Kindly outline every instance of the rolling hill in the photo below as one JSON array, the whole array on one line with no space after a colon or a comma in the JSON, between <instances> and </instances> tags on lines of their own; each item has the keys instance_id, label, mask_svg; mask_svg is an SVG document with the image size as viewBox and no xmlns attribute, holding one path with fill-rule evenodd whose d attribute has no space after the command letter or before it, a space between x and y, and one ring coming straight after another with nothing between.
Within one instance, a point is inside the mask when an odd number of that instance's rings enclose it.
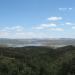
<instances>
[{"instance_id":1,"label":"rolling hill","mask_svg":"<svg viewBox=\"0 0 75 75\"><path fill-rule=\"evenodd\" d=\"M0 47L0 75L75 75L75 46L69 45L70 46L66 46L54 49L49 47L38 46L34 46L18 47Z\"/></svg>"}]
</instances>

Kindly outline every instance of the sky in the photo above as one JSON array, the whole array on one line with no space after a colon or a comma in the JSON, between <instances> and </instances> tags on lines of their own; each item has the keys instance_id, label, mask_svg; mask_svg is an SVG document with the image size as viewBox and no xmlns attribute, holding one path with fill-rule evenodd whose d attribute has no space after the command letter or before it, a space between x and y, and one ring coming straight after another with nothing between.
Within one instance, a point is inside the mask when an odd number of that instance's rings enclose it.
<instances>
[{"instance_id":1,"label":"sky","mask_svg":"<svg viewBox=\"0 0 75 75\"><path fill-rule=\"evenodd\" d=\"M0 38L24 38L22 39L27 38L75 38L75 0L0 0Z\"/></svg>"}]
</instances>

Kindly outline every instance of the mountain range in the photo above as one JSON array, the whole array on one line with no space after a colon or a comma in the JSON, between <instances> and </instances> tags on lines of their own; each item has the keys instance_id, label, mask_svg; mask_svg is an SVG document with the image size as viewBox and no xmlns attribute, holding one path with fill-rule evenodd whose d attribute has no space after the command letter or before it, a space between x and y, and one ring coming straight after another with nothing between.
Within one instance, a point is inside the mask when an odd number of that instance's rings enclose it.
<instances>
[{"instance_id":1,"label":"mountain range","mask_svg":"<svg viewBox=\"0 0 75 75\"><path fill-rule=\"evenodd\" d=\"M71 38L62 38L56 39L58 38L53 38L39 39L14 39L4 38L0 38L0 46L13 47L18 47L31 46L45 46L56 47L60 47L68 45L75 45L75 39Z\"/></svg>"}]
</instances>

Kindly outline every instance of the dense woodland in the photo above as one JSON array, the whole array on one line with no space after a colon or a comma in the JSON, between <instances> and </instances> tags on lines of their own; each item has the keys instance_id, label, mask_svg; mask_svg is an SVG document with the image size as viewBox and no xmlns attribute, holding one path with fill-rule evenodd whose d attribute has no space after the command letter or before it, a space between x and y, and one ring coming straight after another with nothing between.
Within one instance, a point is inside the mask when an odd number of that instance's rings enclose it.
<instances>
[{"instance_id":1,"label":"dense woodland","mask_svg":"<svg viewBox=\"0 0 75 75\"><path fill-rule=\"evenodd\" d=\"M0 47L0 75L75 75L75 47L70 45L71 46L67 46L55 49L48 47L32 46L17 48L19 47L14 48L10 47Z\"/></svg>"}]
</instances>

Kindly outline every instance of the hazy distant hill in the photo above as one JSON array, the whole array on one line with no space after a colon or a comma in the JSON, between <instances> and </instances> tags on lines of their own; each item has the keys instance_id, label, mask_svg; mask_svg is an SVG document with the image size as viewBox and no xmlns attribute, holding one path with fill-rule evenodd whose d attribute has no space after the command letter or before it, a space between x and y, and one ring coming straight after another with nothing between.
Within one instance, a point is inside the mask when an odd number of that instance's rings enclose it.
<instances>
[{"instance_id":1,"label":"hazy distant hill","mask_svg":"<svg viewBox=\"0 0 75 75\"><path fill-rule=\"evenodd\" d=\"M67 45L75 45L75 39L68 38L64 38L56 39L55 38L51 39L47 38L49 39L10 39L4 38L0 38L0 45L4 45L5 47L5 45L11 47L17 47L30 46L48 46L55 47L53 46L58 47L59 47Z\"/></svg>"}]
</instances>

